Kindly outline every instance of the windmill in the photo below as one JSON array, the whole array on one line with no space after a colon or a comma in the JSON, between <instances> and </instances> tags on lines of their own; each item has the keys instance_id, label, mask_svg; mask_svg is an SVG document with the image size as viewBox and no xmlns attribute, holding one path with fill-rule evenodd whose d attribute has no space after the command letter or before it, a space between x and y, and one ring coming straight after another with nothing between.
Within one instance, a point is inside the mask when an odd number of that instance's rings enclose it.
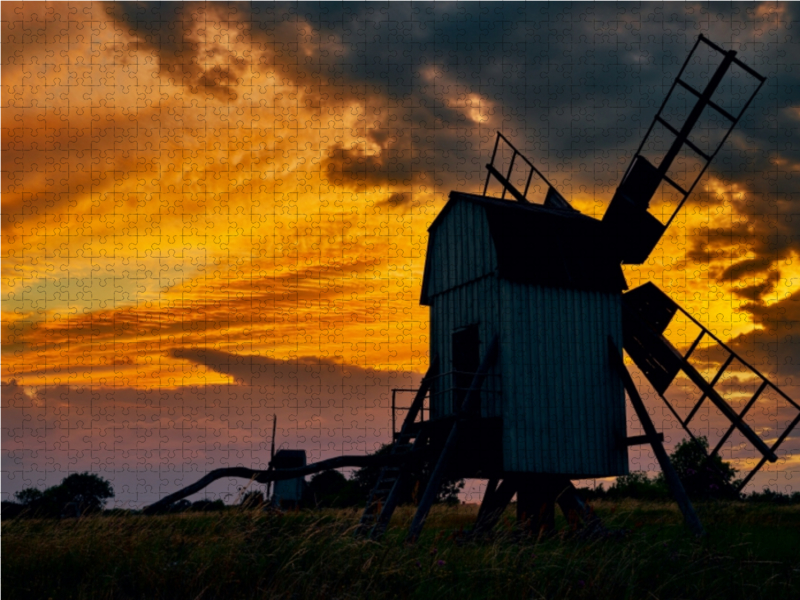
<instances>
[{"instance_id":1,"label":"windmill","mask_svg":"<svg viewBox=\"0 0 800 600\"><path fill-rule=\"evenodd\" d=\"M621 353L624 349L669 411L694 441L697 411L714 410L728 424L709 456L717 455L733 434L757 451L762 458L740 484L740 490L766 461L775 461L778 448L800 420L800 406L651 282L629 291L620 265L645 263L766 79L701 34L672 85L622 179L601 221L577 212L536 167L498 132L482 196L452 191L448 203L430 227L421 303L430 307L431 364L391 448L394 456L426 448L433 471L408 535L413 540L419 535L444 475L489 480L476 525L478 532L490 529L516 493L518 515L538 530L552 528L555 503L571 518L592 522L592 513L573 487L571 479L628 474L628 447L649 443L690 528L699 535L703 530ZM409 485L403 462L384 467L363 514L359 529L379 537L389 521L403 487ZM748 422L749 412L768 391L797 414L769 446ZM724 375L734 362L741 377L756 383L754 394L738 405L725 396ZM700 397L683 415L669 394L675 383L694 386ZM628 437L625 406L626 393L646 434ZM667 337L678 326L684 334L690 324L698 333L686 348ZM735 84L740 106L733 108L722 91ZM721 355L715 373L694 359ZM415 419L427 401L431 418L422 424ZM711 64L704 74L695 72L703 53ZM487 195L490 183L500 186L500 198ZM535 190L545 195L541 205L528 199ZM495 163L510 154L507 168Z\"/></svg>"},{"instance_id":2,"label":"windmill","mask_svg":"<svg viewBox=\"0 0 800 600\"><path fill-rule=\"evenodd\" d=\"M726 423L708 458L718 455L731 440L754 449L761 457L739 485L740 491L766 462L777 460L777 450L800 421L800 406L650 281L629 291L621 265L645 263L766 80L737 57L700 35L663 101L601 220L581 214L503 134L497 136L482 195L452 191L448 203L431 225L420 303L430 307L430 365L387 454L364 456L342 456L307 465L303 457L281 462L275 453L266 472L240 467L221 468L144 509L154 513L224 477L247 477L262 483L291 480L332 468L375 466L382 467L356 531L378 537L384 531L407 486L413 485L412 468L426 462L431 472L407 537L416 540L445 477L488 479L474 532L489 531L516 494L518 518L535 531L552 530L556 503L573 523L594 527L598 521L570 481L628 474L628 447L649 443L690 528L699 535L703 528L663 446L663 433L658 432L621 352L627 354L660 399L660 404L705 451L696 434L699 415L717 411L717 421ZM751 421L767 394L780 403L786 420L769 432L770 446ZM731 371L756 389L746 398L727 395ZM626 393L645 434L628 436ZM682 407L671 394L674 387L692 386L698 396ZM741 105L734 109L721 92L733 81ZM501 185L499 197L488 195L491 182ZM529 197L537 191L544 197L540 204ZM709 61L696 60L705 52Z\"/></svg>"}]
</instances>

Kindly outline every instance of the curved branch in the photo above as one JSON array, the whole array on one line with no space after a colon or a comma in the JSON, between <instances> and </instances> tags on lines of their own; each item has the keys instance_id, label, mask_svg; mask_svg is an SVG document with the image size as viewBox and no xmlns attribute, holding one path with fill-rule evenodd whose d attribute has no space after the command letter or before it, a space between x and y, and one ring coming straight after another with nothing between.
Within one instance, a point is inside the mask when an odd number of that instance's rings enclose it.
<instances>
[{"instance_id":1,"label":"curved branch","mask_svg":"<svg viewBox=\"0 0 800 600\"><path fill-rule=\"evenodd\" d=\"M142 514L151 514L163 509L176 502L201 490L216 480L228 477L238 477L248 479L253 479L259 483L292 479L323 471L346 467L381 466L419 459L425 451L419 450L400 454L370 455L353 455L336 457L307 465L303 467L288 469L258 470L245 467L230 467L216 469L208 473L198 481L171 494L144 508Z\"/></svg>"}]
</instances>

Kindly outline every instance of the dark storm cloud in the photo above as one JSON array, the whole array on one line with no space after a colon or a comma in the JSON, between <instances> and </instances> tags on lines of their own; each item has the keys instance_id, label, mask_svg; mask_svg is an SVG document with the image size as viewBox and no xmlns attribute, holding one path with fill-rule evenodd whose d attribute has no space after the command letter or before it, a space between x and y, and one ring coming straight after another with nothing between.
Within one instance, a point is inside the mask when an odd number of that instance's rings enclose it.
<instances>
[{"instance_id":1,"label":"dark storm cloud","mask_svg":"<svg viewBox=\"0 0 800 600\"><path fill-rule=\"evenodd\" d=\"M734 289L734 292L740 296L757 303L763 296L774 291L780 279L780 273L777 271L770 271L766 278L760 278L759 282L752 285Z\"/></svg>"},{"instance_id":2,"label":"dark storm cloud","mask_svg":"<svg viewBox=\"0 0 800 600\"><path fill-rule=\"evenodd\" d=\"M164 80L184 85L192 94L210 94L222 100L235 99L237 95L233 86L244 69L244 60L240 57L235 57L226 64L206 64L209 57L202 55L199 42L193 36L195 26L209 31L211 40L217 19L213 16L209 19L205 12L207 6L224 13L230 9L223 5L207 5L202 2L160 2L156 3L142 2L113 2L107 4L107 12L137 40L137 45L149 49L158 56L160 75Z\"/></svg>"},{"instance_id":3,"label":"dark storm cloud","mask_svg":"<svg viewBox=\"0 0 800 600\"><path fill-rule=\"evenodd\" d=\"M408 108L404 128L441 126L431 139L415 139L417 146L451 145L458 132L450 130L464 115L444 101L468 90L499 103L498 116L486 125L504 129L570 193L583 186L609 196L699 33L704 33L725 47L735 47L743 60L771 78L739 129L749 151L722 157L726 162L711 168L747 175L770 163L766 150L791 150L798 119L783 109L792 106L800 86L785 58L791 55L780 24L793 20L794 7L782 4L780 16L759 5L561 4L529 3L466 4L386 3L253 3L228 5L223 11L247 25L247 34L258 44L279 46L283 66L289 66L307 82L333 87L337 95L358 96L377 93ZM168 71L193 62L191 43L184 40L185 23L199 11L199 5L114 4L110 12L160 55ZM477 145L459 147L468 164L484 162L491 136L483 136ZM303 56L301 45L318 50L313 56ZM425 73L433 68L439 76L426 81ZM191 72L189 79L197 84L199 75ZM480 181L480 172L466 178ZM481 158L472 162L472 152ZM749 170L739 168L747 161Z\"/></svg>"},{"instance_id":4,"label":"dark storm cloud","mask_svg":"<svg viewBox=\"0 0 800 600\"><path fill-rule=\"evenodd\" d=\"M410 186L413 174L413 166L410 153L384 151L381 155L373 156L365 155L361 149L356 148L348 149L339 146L333 148L324 167L324 175L331 184L361 191L375 187L385 187Z\"/></svg>"},{"instance_id":5,"label":"dark storm cloud","mask_svg":"<svg viewBox=\"0 0 800 600\"><path fill-rule=\"evenodd\" d=\"M319 394L321 389L325 394L332 393L332 389L337 388L337 398L350 399L372 388L388 391L393 387L411 387L420 377L408 372L394 371L381 371L338 363L332 360L316 357L301 357L296 360L281 360L255 355L242 355L210 349L198 348L181 348L170 351L172 356L206 366L218 372L234 377L238 382L251 386L261 385L274 388L282 393Z\"/></svg>"},{"instance_id":6,"label":"dark storm cloud","mask_svg":"<svg viewBox=\"0 0 800 600\"><path fill-rule=\"evenodd\" d=\"M328 101L361 100L366 105L385 100L383 129L367 125L367 139L380 148L379 154L340 146L326 162L335 183L357 190L379 185L399 186L392 194L402 194L419 184L417 173L434 172L433 188L445 193L455 187L475 192L483 180L495 129L502 129L568 198L575 193L595 196L601 213L698 35L702 33L769 78L704 177L745 193L724 199L738 215L729 227L693 231L686 258L704 263L726 259L727 267L712 266L711 276L751 302L745 308L756 319L778 320L784 313L762 301L773 291L778 262L800 251L800 144L800 71L792 64L800 49L791 34L799 8L791 3L738 4L580 3L322 3L230 4L220 10L244 23L242 33L262 48L274 48L277 62L301 84L330 88ZM185 23L193 15L203 15L199 5L113 3L111 13L162 59L162 77L181 76L191 89L203 89L202 77L214 79L212 88L224 90L231 74L199 72ZM722 91L718 102L733 109L743 96L743 78ZM724 201L698 188L685 209L714 207ZM470 122L468 106L470 93L491 102L481 121ZM703 80L702 60L685 75Z\"/></svg>"}]
</instances>

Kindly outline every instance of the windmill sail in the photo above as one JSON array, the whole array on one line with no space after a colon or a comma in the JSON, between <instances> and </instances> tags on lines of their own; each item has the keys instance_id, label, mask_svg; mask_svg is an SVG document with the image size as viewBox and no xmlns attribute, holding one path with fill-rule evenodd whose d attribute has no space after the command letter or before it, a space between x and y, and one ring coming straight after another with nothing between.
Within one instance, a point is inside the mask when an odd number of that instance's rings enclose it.
<instances>
[{"instance_id":1,"label":"windmill sail","mask_svg":"<svg viewBox=\"0 0 800 600\"><path fill-rule=\"evenodd\" d=\"M502 185L501 199L505 198L507 193L521 203L526 204L531 203L528 196L534 176L548 187L542 204L546 207L572 211L576 211L569 203L554 187L539 169L527 158L501 133L497 132L491 160L487 165L487 177L484 187L483 196L487 195L492 177ZM498 149L505 150L511 149L512 153L507 169L500 170L494 163L500 159L498 155ZM515 183L515 167L517 159L521 161L523 173L517 177L519 185L524 180L525 185L521 191ZM499 146L502 141L504 146Z\"/></svg>"},{"instance_id":2,"label":"windmill sail","mask_svg":"<svg viewBox=\"0 0 800 600\"><path fill-rule=\"evenodd\" d=\"M735 51L726 51L700 35L634 156L630 165L603 218L621 261L626 264L642 264L653 250L687 199L763 84L766 79L737 59ZM715 101L715 92L734 66L739 68L738 79L751 78L755 84L738 114L733 114ZM701 90L697 89L684 79L684 74L701 45L704 49L721 56L721 62ZM667 184L680 199L665 224L648 211L650 202L662 184ZM703 143L693 135L693 131L709 114L727 124L718 130L718 143ZM685 118L676 120L665 111L677 90L687 93L694 103ZM680 182L673 170L677 157L685 152L691 155L696 175ZM650 147L653 139L663 137L671 139L667 149L648 158L642 150ZM714 137L704 130L700 138Z\"/></svg>"},{"instance_id":3,"label":"windmill sail","mask_svg":"<svg viewBox=\"0 0 800 600\"><path fill-rule=\"evenodd\" d=\"M705 401L712 402L730 424L710 455L717 454L734 431L738 430L762 455L762 459L740 484L740 489L749 482L753 475L767 461L776 462L775 451L800 421L800 406L695 319L652 283L647 283L623 295L623 345L627 353L664 401L671 412L690 436L694 437L690 425ZM766 389L772 389L791 407L799 412L770 447L745 421L745 417ZM722 395L720 381L735 360L759 384L756 391L740 411L736 411ZM686 416L682 417L664 395L680 372L703 393ZM701 331L684 353L680 351L664 336L674 317L679 313ZM701 343L710 343L718 355L725 356L713 377L708 381L689 360Z\"/></svg>"}]
</instances>

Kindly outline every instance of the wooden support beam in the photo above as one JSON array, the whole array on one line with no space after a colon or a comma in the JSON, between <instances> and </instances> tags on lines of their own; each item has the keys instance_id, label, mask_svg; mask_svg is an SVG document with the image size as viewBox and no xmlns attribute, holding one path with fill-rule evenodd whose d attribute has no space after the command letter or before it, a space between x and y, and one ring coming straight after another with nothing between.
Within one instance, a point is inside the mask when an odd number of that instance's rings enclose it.
<instances>
[{"instance_id":1,"label":"wooden support beam","mask_svg":"<svg viewBox=\"0 0 800 600\"><path fill-rule=\"evenodd\" d=\"M376 520L375 524L370 532L370 539L377 540L382 536L386 529L396 508L399 504L400 499L405 491L408 487L410 482L409 472L407 468L401 467L399 474ZM412 447L412 453L422 448L429 437L427 433L421 432L415 441Z\"/></svg>"},{"instance_id":2,"label":"wooden support beam","mask_svg":"<svg viewBox=\"0 0 800 600\"><path fill-rule=\"evenodd\" d=\"M659 438L648 412L624 363L622 355L611 337L609 337L609 352L611 361L618 372L632 404L643 427L663 472L670 491L675 498L688 526L696 536L704 536L704 531L702 525L680 480Z\"/></svg>"},{"instance_id":3,"label":"wooden support beam","mask_svg":"<svg viewBox=\"0 0 800 600\"><path fill-rule=\"evenodd\" d=\"M370 532L370 537L377 540L383 533L390 520L393 513L399 503L400 498L408 483L408 470L405 465L401 465L395 481L386 498L375 498L375 492L372 490L358 527L355 533L359 535L363 534L369 526L369 522L380 506L380 511ZM411 437L411 432L417 417L422 409L425 398L439 372L439 359L437 354L431 362L405 418L391 452L396 455L401 444L407 444ZM418 435L410 450L416 450L422 446L421 441L422 435ZM380 472L376 488L380 487L381 479L386 476L386 468Z\"/></svg>"},{"instance_id":4,"label":"wooden support beam","mask_svg":"<svg viewBox=\"0 0 800 600\"><path fill-rule=\"evenodd\" d=\"M553 476L537 474L527 474L519 477L517 496L517 521L524 529L536 536L548 536L555 533L555 505L557 497L560 491L557 480Z\"/></svg>"},{"instance_id":5,"label":"wooden support beam","mask_svg":"<svg viewBox=\"0 0 800 600\"><path fill-rule=\"evenodd\" d=\"M503 479L499 486L494 489L490 486L488 487L479 511L474 528L471 533L473 535L482 535L488 533L496 526L505 510L509 504L517 490L517 481L512 477L508 477Z\"/></svg>"},{"instance_id":6,"label":"wooden support beam","mask_svg":"<svg viewBox=\"0 0 800 600\"><path fill-rule=\"evenodd\" d=\"M623 439L621 445L625 447L650 443L650 438L646 435L641 435L637 436L631 436ZM660 442L664 442L664 437L663 433L659 433L657 436Z\"/></svg>"},{"instance_id":7,"label":"wooden support beam","mask_svg":"<svg viewBox=\"0 0 800 600\"><path fill-rule=\"evenodd\" d=\"M582 524L586 533L590 534L605 531L601 521L594 512L591 506L582 499L574 485L568 478L564 477L558 483L559 492L557 497L557 501L572 530L577 530Z\"/></svg>"},{"instance_id":8,"label":"wooden support beam","mask_svg":"<svg viewBox=\"0 0 800 600\"><path fill-rule=\"evenodd\" d=\"M419 536L431 507L436 498L443 479L456 447L460 423L466 419L472 411L482 385L499 352L499 336L495 335L490 343L487 351L473 379L457 418L453 425L428 483L413 520L406 540L414 543Z\"/></svg>"},{"instance_id":9,"label":"wooden support beam","mask_svg":"<svg viewBox=\"0 0 800 600\"><path fill-rule=\"evenodd\" d=\"M495 477L488 480L486 490L485 490L483 499L479 508L479 511L476 519L476 523L481 521L482 518L489 508L489 502L495 493L499 483L499 479Z\"/></svg>"}]
</instances>

